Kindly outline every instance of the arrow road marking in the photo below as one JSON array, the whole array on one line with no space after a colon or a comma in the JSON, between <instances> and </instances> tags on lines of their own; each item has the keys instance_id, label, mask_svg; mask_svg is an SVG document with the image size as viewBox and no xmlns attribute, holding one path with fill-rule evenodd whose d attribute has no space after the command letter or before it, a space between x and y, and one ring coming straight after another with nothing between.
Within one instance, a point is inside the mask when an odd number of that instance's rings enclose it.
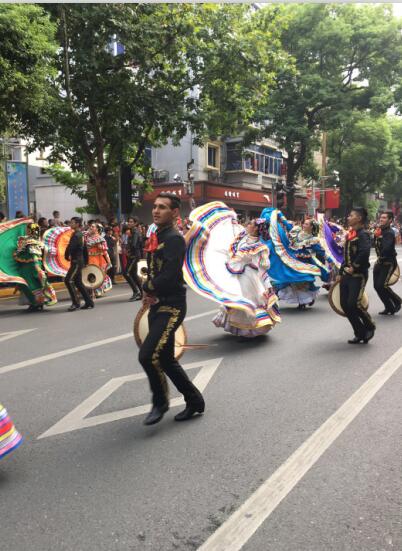
<instances>
[{"instance_id":1,"label":"arrow road marking","mask_svg":"<svg viewBox=\"0 0 402 551\"><path fill-rule=\"evenodd\" d=\"M40 439L52 436L116 421L122 419L138 416L146 413L151 409L151 404L144 405L104 414L88 417L87 416L125 383L146 379L146 374L140 373L114 378L109 381L58 422L37 438ZM188 370L201 368L193 382L201 392L204 391L220 364L223 358L216 358L214 359L191 363L184 365L184 369ZM170 407L182 406L185 403L182 397L171 400Z\"/></svg>"},{"instance_id":2,"label":"arrow road marking","mask_svg":"<svg viewBox=\"0 0 402 551\"><path fill-rule=\"evenodd\" d=\"M37 329L35 328L31 328L33 329L20 330L8 332L0 333L0 342L6 341L6 340L14 338L33 331Z\"/></svg>"}]
</instances>

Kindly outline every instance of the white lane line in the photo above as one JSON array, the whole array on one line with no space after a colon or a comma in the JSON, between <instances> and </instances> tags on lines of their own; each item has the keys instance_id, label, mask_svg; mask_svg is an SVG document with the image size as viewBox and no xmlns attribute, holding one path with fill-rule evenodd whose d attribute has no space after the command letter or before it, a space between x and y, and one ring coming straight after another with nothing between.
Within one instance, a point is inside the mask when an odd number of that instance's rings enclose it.
<instances>
[{"instance_id":1,"label":"white lane line","mask_svg":"<svg viewBox=\"0 0 402 551\"><path fill-rule=\"evenodd\" d=\"M402 366L402 347L394 354L329 418L244 502L198 550L199 551L239 551L253 535L262 524L337 438L349 425L397 370Z\"/></svg>"},{"instance_id":2,"label":"white lane line","mask_svg":"<svg viewBox=\"0 0 402 551\"><path fill-rule=\"evenodd\" d=\"M95 305L97 306L99 304L105 301L113 298L117 298L130 296L133 294L129 292L130 293L124 293L108 295L105 296L100 299L96 299ZM65 308L67 311L68 305L68 300L59 303L54 306L48 308L45 310L49 311L60 308Z\"/></svg>"},{"instance_id":3,"label":"white lane line","mask_svg":"<svg viewBox=\"0 0 402 551\"><path fill-rule=\"evenodd\" d=\"M72 354L105 345L111 344L129 338L133 338L133 333L129 332L117 336L104 339L78 346L66 349L56 352L37 357L0 367L0 375L13 371L24 368ZM184 321L187 322L216 313L216 309L187 317Z\"/></svg>"},{"instance_id":4,"label":"white lane line","mask_svg":"<svg viewBox=\"0 0 402 551\"><path fill-rule=\"evenodd\" d=\"M3 333L0 333L0 342L14 338L18 337L19 336L24 335L37 329L38 328L33 328L29 329L21 330L7 332Z\"/></svg>"}]
</instances>

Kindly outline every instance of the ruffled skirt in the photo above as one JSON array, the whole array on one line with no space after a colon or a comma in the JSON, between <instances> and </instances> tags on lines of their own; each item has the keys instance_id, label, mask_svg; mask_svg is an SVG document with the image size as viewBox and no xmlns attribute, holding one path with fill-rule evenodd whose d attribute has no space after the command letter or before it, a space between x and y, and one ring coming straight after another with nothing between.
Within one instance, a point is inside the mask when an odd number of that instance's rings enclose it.
<instances>
[{"instance_id":1,"label":"ruffled skirt","mask_svg":"<svg viewBox=\"0 0 402 551\"><path fill-rule=\"evenodd\" d=\"M21 443L23 439L22 437L16 429L12 421L5 408L0 404L0 459L4 457L10 453L18 447Z\"/></svg>"}]
</instances>

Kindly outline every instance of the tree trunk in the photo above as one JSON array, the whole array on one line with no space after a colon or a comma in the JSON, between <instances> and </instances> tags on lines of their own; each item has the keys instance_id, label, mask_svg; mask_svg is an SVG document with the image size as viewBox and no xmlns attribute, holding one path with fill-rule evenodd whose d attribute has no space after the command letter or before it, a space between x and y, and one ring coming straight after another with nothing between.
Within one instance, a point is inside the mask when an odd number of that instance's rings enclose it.
<instances>
[{"instance_id":1,"label":"tree trunk","mask_svg":"<svg viewBox=\"0 0 402 551\"><path fill-rule=\"evenodd\" d=\"M95 180L95 190L96 202L98 206L100 213L109 221L115 214L113 211L113 209L108 197L107 190L108 186L107 177L103 177L99 174Z\"/></svg>"},{"instance_id":2,"label":"tree trunk","mask_svg":"<svg viewBox=\"0 0 402 551\"><path fill-rule=\"evenodd\" d=\"M295 193L294 184L295 176L294 151L288 151L287 168L286 183L286 187L288 190L286 194L287 204L286 211L286 215L290 220L294 220L295 216Z\"/></svg>"}]
</instances>

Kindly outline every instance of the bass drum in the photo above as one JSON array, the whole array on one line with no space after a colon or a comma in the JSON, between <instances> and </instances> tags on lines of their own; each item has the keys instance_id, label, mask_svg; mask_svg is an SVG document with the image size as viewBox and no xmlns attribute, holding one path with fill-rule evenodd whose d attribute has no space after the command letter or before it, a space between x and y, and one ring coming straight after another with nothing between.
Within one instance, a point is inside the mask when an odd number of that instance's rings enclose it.
<instances>
[{"instance_id":1,"label":"bass drum","mask_svg":"<svg viewBox=\"0 0 402 551\"><path fill-rule=\"evenodd\" d=\"M395 284L399 281L400 277L400 269L398 264L397 263L396 267L389 280L388 285L391 286Z\"/></svg>"},{"instance_id":2,"label":"bass drum","mask_svg":"<svg viewBox=\"0 0 402 551\"><path fill-rule=\"evenodd\" d=\"M147 263L147 261L143 259L139 261L137 265L137 274L140 279L143 283L146 281L148 272Z\"/></svg>"},{"instance_id":3,"label":"bass drum","mask_svg":"<svg viewBox=\"0 0 402 551\"><path fill-rule=\"evenodd\" d=\"M83 283L86 288L95 290L102 286L105 278L103 271L96 265L86 265L82 270L82 279Z\"/></svg>"},{"instance_id":4,"label":"bass drum","mask_svg":"<svg viewBox=\"0 0 402 551\"><path fill-rule=\"evenodd\" d=\"M340 297L340 282L336 282L331 288L328 295L328 300L331 307L338 315L345 317L345 314L341 306ZM362 306L364 310L368 310L369 305L368 296L365 290L362 299Z\"/></svg>"},{"instance_id":5,"label":"bass drum","mask_svg":"<svg viewBox=\"0 0 402 551\"><path fill-rule=\"evenodd\" d=\"M148 321L148 307L142 307L137 314L135 318L134 323L133 332L135 341L138 347L140 347L148 334L149 330ZM177 360L180 359L184 352L187 341L187 336L186 331L183 324L180 325L175 334L175 357Z\"/></svg>"}]
</instances>

